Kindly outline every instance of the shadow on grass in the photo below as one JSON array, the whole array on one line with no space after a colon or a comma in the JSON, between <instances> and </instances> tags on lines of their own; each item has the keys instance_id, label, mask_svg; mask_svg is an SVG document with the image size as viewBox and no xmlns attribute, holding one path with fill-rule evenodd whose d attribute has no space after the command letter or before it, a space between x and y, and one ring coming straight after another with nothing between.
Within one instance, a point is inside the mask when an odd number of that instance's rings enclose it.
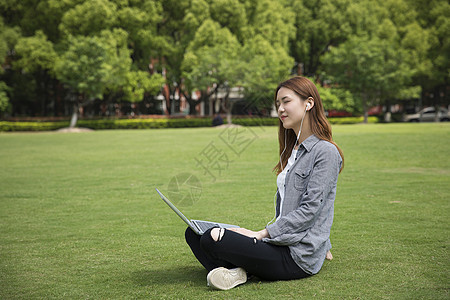
<instances>
[{"instance_id":1,"label":"shadow on grass","mask_svg":"<svg viewBox=\"0 0 450 300\"><path fill-rule=\"evenodd\" d=\"M137 284L141 286L162 285L170 285L178 283L185 284L189 282L194 282L200 284L204 284L206 280L207 271L201 267L191 266L186 266L182 267L162 268L147 269L136 271L131 274L132 280Z\"/></svg>"},{"instance_id":2,"label":"shadow on grass","mask_svg":"<svg viewBox=\"0 0 450 300\"><path fill-rule=\"evenodd\" d=\"M190 286L206 287L206 281L207 271L201 267L195 266L186 266L182 267L162 268L147 269L136 271L131 274L131 278L134 283L142 287L159 286L169 286L180 285L185 287ZM245 285L247 288L256 290L261 288L261 283L268 284L272 283L272 281L265 281L253 276L251 276ZM208 288L208 290L215 291L212 289Z\"/></svg>"}]
</instances>

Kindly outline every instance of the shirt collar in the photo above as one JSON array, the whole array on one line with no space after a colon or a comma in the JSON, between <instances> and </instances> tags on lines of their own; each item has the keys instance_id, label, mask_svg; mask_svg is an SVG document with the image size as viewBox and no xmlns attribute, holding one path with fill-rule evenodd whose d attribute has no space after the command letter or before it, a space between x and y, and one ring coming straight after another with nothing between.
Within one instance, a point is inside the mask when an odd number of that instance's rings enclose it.
<instances>
[{"instance_id":1,"label":"shirt collar","mask_svg":"<svg viewBox=\"0 0 450 300\"><path fill-rule=\"evenodd\" d=\"M303 146L309 153L313 147L314 147L316 143L320 141L320 139L316 136L313 134L306 139L302 142L301 146Z\"/></svg>"}]
</instances>

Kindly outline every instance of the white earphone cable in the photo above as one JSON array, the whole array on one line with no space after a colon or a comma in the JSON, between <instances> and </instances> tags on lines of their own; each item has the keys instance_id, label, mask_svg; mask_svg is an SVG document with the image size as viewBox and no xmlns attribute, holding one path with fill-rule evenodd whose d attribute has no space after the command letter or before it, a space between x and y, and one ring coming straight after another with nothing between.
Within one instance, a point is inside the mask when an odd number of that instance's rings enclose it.
<instances>
[{"instance_id":1,"label":"white earphone cable","mask_svg":"<svg viewBox=\"0 0 450 300\"><path fill-rule=\"evenodd\" d=\"M298 133L296 141L294 144L294 149L297 144L300 137L304 119L306 114L307 109L309 106L308 104L305 108L305 111L301 121L299 133ZM281 158L285 151L287 146L286 143L286 138L287 132L285 128L284 149L280 155L280 167L283 172L283 165L281 159ZM274 203L275 215L273 219L267 223L266 227L267 226L273 222L276 218L276 201L278 190L277 191L274 196Z\"/></svg>"},{"instance_id":2,"label":"white earphone cable","mask_svg":"<svg viewBox=\"0 0 450 300\"><path fill-rule=\"evenodd\" d=\"M284 143L284 149L280 155L280 167L282 171L283 169L283 165L281 159L281 158L285 151L287 146L286 143L286 139L287 131L285 128Z\"/></svg>"},{"instance_id":3,"label":"white earphone cable","mask_svg":"<svg viewBox=\"0 0 450 300\"><path fill-rule=\"evenodd\" d=\"M309 106L308 104L305 108L305 110L301 121L299 133L298 133L296 141L294 145L294 149L297 144L301 134L303 122L306 115L307 109Z\"/></svg>"}]
</instances>

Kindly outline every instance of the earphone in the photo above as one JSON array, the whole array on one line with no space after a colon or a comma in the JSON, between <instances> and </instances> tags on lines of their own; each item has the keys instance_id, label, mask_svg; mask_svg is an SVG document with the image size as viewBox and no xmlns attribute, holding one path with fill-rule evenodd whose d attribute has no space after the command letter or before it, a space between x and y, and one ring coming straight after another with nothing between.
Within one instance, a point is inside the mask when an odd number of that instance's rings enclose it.
<instances>
[{"instance_id":1,"label":"earphone","mask_svg":"<svg viewBox=\"0 0 450 300\"><path fill-rule=\"evenodd\" d=\"M306 110L309 110L310 106L310 103L307 103L306 108Z\"/></svg>"}]
</instances>

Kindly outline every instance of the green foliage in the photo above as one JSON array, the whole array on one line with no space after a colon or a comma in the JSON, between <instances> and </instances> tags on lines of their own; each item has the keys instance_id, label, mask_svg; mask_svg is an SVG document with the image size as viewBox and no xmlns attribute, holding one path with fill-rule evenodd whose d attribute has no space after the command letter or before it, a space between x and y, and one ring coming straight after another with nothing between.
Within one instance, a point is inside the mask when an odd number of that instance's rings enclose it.
<instances>
[{"instance_id":1,"label":"green foliage","mask_svg":"<svg viewBox=\"0 0 450 300\"><path fill-rule=\"evenodd\" d=\"M360 1L342 0L146 0L38 0L2 0L0 4L0 60L2 64L0 79L11 87L10 95L13 104L22 103L20 99L25 98L32 102L40 102L33 107L46 107L62 98L69 98L80 92L86 98L106 96L137 102L145 95L157 93L162 81L161 76L149 74L164 72L169 94L184 94L192 107L212 96L214 88L227 89L234 86L242 86L246 98L266 106L274 86L293 72L315 78L319 85L327 87L322 92L326 107L354 112L364 111L364 106L405 98L432 97L436 105L446 105L448 100L450 5L447 0L364 0ZM193 91L200 92L200 99L190 99ZM21 81L28 81L31 88L24 89ZM71 88L54 90L62 83ZM66 62L73 74L62 69Z\"/></svg>"},{"instance_id":2,"label":"green foliage","mask_svg":"<svg viewBox=\"0 0 450 300\"><path fill-rule=\"evenodd\" d=\"M39 70L51 70L53 69L58 58L57 54L53 47L53 43L49 41L44 33L39 29L34 36L20 38L15 46L15 50L19 58L14 63L14 67L23 71L24 72L35 72Z\"/></svg>"},{"instance_id":3,"label":"green foliage","mask_svg":"<svg viewBox=\"0 0 450 300\"><path fill-rule=\"evenodd\" d=\"M345 111L353 113L359 112L358 107L352 94L349 90L344 89L333 86L329 87L324 87L320 85L320 84L316 82L316 86L324 106L324 110L332 110Z\"/></svg>"},{"instance_id":4,"label":"green foliage","mask_svg":"<svg viewBox=\"0 0 450 300\"><path fill-rule=\"evenodd\" d=\"M199 27L208 19L210 19L210 13L209 4L204 0L192 0L190 6L186 11L186 13L183 19L184 27L185 25L187 30L186 34L190 36L194 34Z\"/></svg>"},{"instance_id":5,"label":"green foliage","mask_svg":"<svg viewBox=\"0 0 450 300\"><path fill-rule=\"evenodd\" d=\"M273 93L278 83L288 78L288 74L287 70L293 65L293 60L283 48L279 45L270 43L262 35L257 35L247 41L243 48L241 57L242 61L239 67L242 73L241 85L244 87L246 96L250 98L257 99L263 102L270 102L273 97Z\"/></svg>"},{"instance_id":6,"label":"green foliage","mask_svg":"<svg viewBox=\"0 0 450 300\"><path fill-rule=\"evenodd\" d=\"M150 76L148 72L140 71L133 71L125 73L126 83L123 88L122 91L124 95L124 99L133 102L137 102L142 100L145 93L149 93L154 94L158 92L165 81L163 77L159 74L154 74Z\"/></svg>"},{"instance_id":7,"label":"green foliage","mask_svg":"<svg viewBox=\"0 0 450 300\"><path fill-rule=\"evenodd\" d=\"M117 11L117 26L128 33L128 47L132 49L134 64L141 70L146 70L149 62L149 58L157 56L168 47L167 42L157 34L157 24L162 21L162 6L154 1L130 1L130 3L125 3L118 6L120 7Z\"/></svg>"},{"instance_id":8,"label":"green foliage","mask_svg":"<svg viewBox=\"0 0 450 300\"><path fill-rule=\"evenodd\" d=\"M77 124L79 127L97 130L112 129L148 129L171 128L207 127L211 127L212 123L210 118L175 119L161 118L156 119L110 119L88 120L79 120ZM16 122L0 121L0 131L45 131L61 129L61 128L68 127L69 123L68 121L47 122L32 122L28 121L24 122Z\"/></svg>"},{"instance_id":9,"label":"green foliage","mask_svg":"<svg viewBox=\"0 0 450 300\"><path fill-rule=\"evenodd\" d=\"M240 86L244 88L244 93L247 98L258 99L266 99L280 79L286 78L293 63L287 52L288 39L294 35L293 15L289 9L274 1L241 2L233 0L213 1L209 2L198 0L190 3L183 21L184 30L179 28L186 39L180 37L174 47L178 53L183 53L183 62L171 58L175 70L169 69L169 77L184 84L174 86L174 88L185 88L184 94L189 96L193 90L201 91L202 97L199 101L203 101L212 94L206 91L211 88L219 88L225 91L234 86ZM182 74L178 73L177 64L181 64ZM188 100L191 106L197 103Z\"/></svg>"},{"instance_id":10,"label":"green foliage","mask_svg":"<svg viewBox=\"0 0 450 300\"><path fill-rule=\"evenodd\" d=\"M9 105L9 98L7 92L11 90L10 89L4 82L0 81L0 113L4 112L8 109Z\"/></svg>"},{"instance_id":11,"label":"green foliage","mask_svg":"<svg viewBox=\"0 0 450 300\"><path fill-rule=\"evenodd\" d=\"M296 18L295 11L288 6L284 5L281 1L261 0L256 1L247 1L248 20L249 23L247 40L248 40L257 35L264 37L275 49L284 49L284 52L288 52L289 41L295 37L296 29Z\"/></svg>"},{"instance_id":12,"label":"green foliage","mask_svg":"<svg viewBox=\"0 0 450 300\"><path fill-rule=\"evenodd\" d=\"M247 18L245 9L244 5L237 0L215 0L211 2L209 11L213 20L219 23L221 27L228 28L232 34L236 36L238 40L243 41L245 33L247 22Z\"/></svg>"},{"instance_id":13,"label":"green foliage","mask_svg":"<svg viewBox=\"0 0 450 300\"><path fill-rule=\"evenodd\" d=\"M223 85L227 80L232 87L236 82L236 76L229 76L234 73L238 62L238 53L240 45L236 38L227 28L223 28L217 23L211 20L206 20L198 29L193 40L188 45L182 65L183 75L186 79L186 85L189 91L195 90L206 90L215 84Z\"/></svg>"},{"instance_id":14,"label":"green foliage","mask_svg":"<svg viewBox=\"0 0 450 300\"><path fill-rule=\"evenodd\" d=\"M17 27L11 28L5 25L1 16L0 19L0 62L4 61L8 54L13 48L20 36L20 32ZM8 93L11 93L11 89L5 82L0 80L0 113L7 111L10 106ZM4 73L4 67L2 64L0 67L0 75ZM6 6L6 3L1 4Z\"/></svg>"},{"instance_id":15,"label":"green foliage","mask_svg":"<svg viewBox=\"0 0 450 300\"><path fill-rule=\"evenodd\" d=\"M0 61L4 61L10 51L14 49L14 45L18 42L16 41L21 37L20 30L18 27L10 27L5 25L4 23L4 19L0 16ZM3 71L3 65L0 69L0 75Z\"/></svg>"},{"instance_id":16,"label":"green foliage","mask_svg":"<svg viewBox=\"0 0 450 300\"><path fill-rule=\"evenodd\" d=\"M106 30L101 31L99 35L90 37L80 36L69 36L69 46L55 66L55 72L61 81L71 87L74 92L82 95L86 101L97 98L102 99L106 91L123 93L123 99L132 102L141 101L145 93L156 93L160 88L164 81L161 75L157 74L150 76L148 72L138 70L132 71L132 62L130 50L127 46L128 34L119 28L112 31Z\"/></svg>"},{"instance_id":17,"label":"green foliage","mask_svg":"<svg viewBox=\"0 0 450 300\"><path fill-rule=\"evenodd\" d=\"M47 131L56 130L61 128L68 127L69 123L68 121L60 122L40 122L26 121L18 122L0 121L0 131L6 132L23 131Z\"/></svg>"},{"instance_id":18,"label":"green foliage","mask_svg":"<svg viewBox=\"0 0 450 300\"><path fill-rule=\"evenodd\" d=\"M354 23L360 20L360 11L353 13L352 10L360 10L361 6L350 0L330 0L300 1L289 0L290 6L295 14L295 26L297 29L295 38L291 39L291 54L297 63L301 63L304 69L304 75L312 76L321 70L320 59L327 50L329 46L336 45L346 40L352 34L352 30L357 30L360 26ZM353 14L356 20L352 24L352 14Z\"/></svg>"},{"instance_id":19,"label":"green foliage","mask_svg":"<svg viewBox=\"0 0 450 300\"><path fill-rule=\"evenodd\" d=\"M55 72L59 80L69 86L74 92L82 94L86 99L103 98L103 94L110 83L114 89L117 85L112 82L120 83L124 82L122 70L126 70L132 62L125 44L117 44L115 39L112 40L107 37L112 35L110 32L103 32L105 37L100 37L94 36L90 37L78 36L71 36L69 39L69 46L66 52L60 57L55 66Z\"/></svg>"},{"instance_id":20,"label":"green foliage","mask_svg":"<svg viewBox=\"0 0 450 300\"><path fill-rule=\"evenodd\" d=\"M110 29L117 21L117 8L115 4L107 0L90 0L77 5L65 12L61 20L61 24L59 26L60 31L67 36L72 35L82 35L86 36L98 33L103 30Z\"/></svg>"},{"instance_id":21,"label":"green foliage","mask_svg":"<svg viewBox=\"0 0 450 300\"><path fill-rule=\"evenodd\" d=\"M363 123L364 121L364 117L330 117L328 119L331 124L341 125L344 124L356 124ZM378 118L374 116L370 116L369 118L368 116L368 122L366 123L378 123L380 122Z\"/></svg>"},{"instance_id":22,"label":"green foliage","mask_svg":"<svg viewBox=\"0 0 450 300\"><path fill-rule=\"evenodd\" d=\"M338 47L332 49L324 57L324 63L327 67L325 77L330 79L334 83L349 90L353 95L362 101L363 109L366 115L369 107L383 102L387 99L391 99L418 97L420 89L416 88L410 88L410 83L414 73L406 54L402 48L396 47L395 43L390 42L383 37L385 30L391 31L381 26L379 34L382 38L365 36L359 37L352 37ZM388 28L391 28L391 23L388 21L382 24Z\"/></svg>"},{"instance_id":23,"label":"green foliage","mask_svg":"<svg viewBox=\"0 0 450 300\"><path fill-rule=\"evenodd\" d=\"M75 103L82 104L92 99L102 99L105 94L114 95L133 102L142 100L145 94L158 92L163 82L162 76L156 74L151 76L148 67L150 57L155 54L155 49L159 49L161 40L155 35L157 22L161 21L161 5L154 1L119 1L97 0L93 1L73 0L58 1L52 0L43 0L33 5L5 5L5 9L10 11L7 20L9 24L21 26L24 36L20 37L13 34L20 31L8 27L0 32L7 37L0 39L0 53L9 53L9 58L17 73L8 73L8 81L16 80L20 73L29 81L31 77L37 89L28 88L20 91L18 82L14 82L11 94L30 93L25 98L29 99L38 98L50 99L57 94L49 90L60 83L64 84L70 94L65 98L76 99ZM36 98L33 93L40 93Z\"/></svg>"}]
</instances>

